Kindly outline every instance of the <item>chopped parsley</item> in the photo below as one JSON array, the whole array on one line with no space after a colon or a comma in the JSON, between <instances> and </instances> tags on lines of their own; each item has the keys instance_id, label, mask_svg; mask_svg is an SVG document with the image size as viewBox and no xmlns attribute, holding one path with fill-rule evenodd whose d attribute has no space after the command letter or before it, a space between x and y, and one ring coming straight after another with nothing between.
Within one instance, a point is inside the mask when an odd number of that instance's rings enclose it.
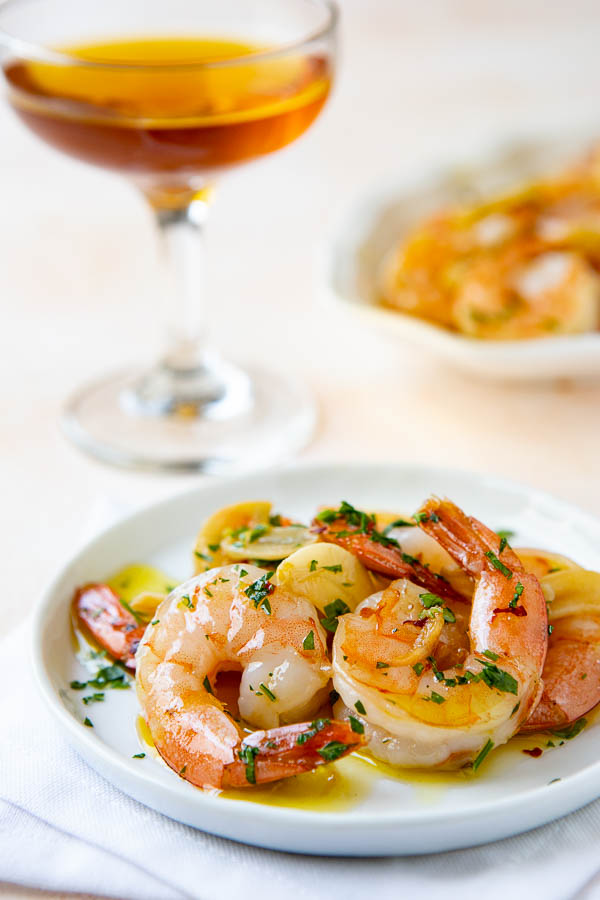
<instances>
[{"instance_id":1,"label":"chopped parsley","mask_svg":"<svg viewBox=\"0 0 600 900\"><path fill-rule=\"evenodd\" d=\"M454 614L450 608L444 606L442 610L443 617L445 622L450 623L456 623L456 618Z\"/></svg>"},{"instance_id":2,"label":"chopped parsley","mask_svg":"<svg viewBox=\"0 0 600 900\"><path fill-rule=\"evenodd\" d=\"M521 582L518 582L515 588L515 591L513 597L509 603L509 607L514 609L517 605L520 598L523 592L524 588Z\"/></svg>"},{"instance_id":3,"label":"chopped parsley","mask_svg":"<svg viewBox=\"0 0 600 900\"><path fill-rule=\"evenodd\" d=\"M269 517L269 524L274 527L279 527L282 525L282 521L280 513Z\"/></svg>"},{"instance_id":4,"label":"chopped parsley","mask_svg":"<svg viewBox=\"0 0 600 900\"><path fill-rule=\"evenodd\" d=\"M382 669L389 668L390 664L387 663L382 661L377 661L376 664L376 669Z\"/></svg>"},{"instance_id":5,"label":"chopped parsley","mask_svg":"<svg viewBox=\"0 0 600 900\"><path fill-rule=\"evenodd\" d=\"M518 691L518 683L514 677L507 672L501 669L492 663L480 660L483 664L483 668L478 677L491 688L495 688L500 691L510 693L517 695Z\"/></svg>"},{"instance_id":6,"label":"chopped parsley","mask_svg":"<svg viewBox=\"0 0 600 900\"><path fill-rule=\"evenodd\" d=\"M387 536L392 529L399 527L415 527L415 522L408 521L402 518L398 518L400 519L395 520L388 525L384 528L382 533Z\"/></svg>"},{"instance_id":7,"label":"chopped parsley","mask_svg":"<svg viewBox=\"0 0 600 900\"><path fill-rule=\"evenodd\" d=\"M160 620L161 619L154 619L151 623L152 626L159 624Z\"/></svg>"},{"instance_id":8,"label":"chopped parsley","mask_svg":"<svg viewBox=\"0 0 600 900\"><path fill-rule=\"evenodd\" d=\"M483 652L482 650L482 655L495 662L499 659L499 655L489 650L484 650Z\"/></svg>"},{"instance_id":9,"label":"chopped parsley","mask_svg":"<svg viewBox=\"0 0 600 900\"><path fill-rule=\"evenodd\" d=\"M304 650L315 650L314 633L312 629L306 636L303 641L302 645Z\"/></svg>"},{"instance_id":10,"label":"chopped parsley","mask_svg":"<svg viewBox=\"0 0 600 900\"><path fill-rule=\"evenodd\" d=\"M246 745L243 745L238 754L241 761L245 764L246 768L245 773L247 782L251 784L256 784L255 765L255 759L259 752L259 748Z\"/></svg>"},{"instance_id":11,"label":"chopped parsley","mask_svg":"<svg viewBox=\"0 0 600 900\"><path fill-rule=\"evenodd\" d=\"M184 606L190 609L195 609L189 595L182 595L182 596L177 606Z\"/></svg>"},{"instance_id":12,"label":"chopped parsley","mask_svg":"<svg viewBox=\"0 0 600 900\"><path fill-rule=\"evenodd\" d=\"M104 701L105 697L104 692L96 692L92 694L82 698L84 704L88 705L95 702L100 702Z\"/></svg>"},{"instance_id":13,"label":"chopped parsley","mask_svg":"<svg viewBox=\"0 0 600 900\"><path fill-rule=\"evenodd\" d=\"M496 531L497 536L501 539L506 539L506 541L510 540L515 534L515 530L505 529L500 529Z\"/></svg>"},{"instance_id":14,"label":"chopped parsley","mask_svg":"<svg viewBox=\"0 0 600 900\"><path fill-rule=\"evenodd\" d=\"M446 698L432 690L431 694L430 699L437 704L441 704L445 702Z\"/></svg>"},{"instance_id":15,"label":"chopped parsley","mask_svg":"<svg viewBox=\"0 0 600 900\"><path fill-rule=\"evenodd\" d=\"M139 752L141 753L134 754L132 757L132 758L137 759L141 759L145 758L146 755L145 752Z\"/></svg>"},{"instance_id":16,"label":"chopped parsley","mask_svg":"<svg viewBox=\"0 0 600 900\"><path fill-rule=\"evenodd\" d=\"M351 611L346 603L338 598L324 607L325 616L321 621L321 625L328 631L335 634L338 624L338 617Z\"/></svg>"},{"instance_id":17,"label":"chopped parsley","mask_svg":"<svg viewBox=\"0 0 600 900\"><path fill-rule=\"evenodd\" d=\"M508 543L508 540L506 536L502 536L500 539L499 548L499 554L501 555Z\"/></svg>"},{"instance_id":18,"label":"chopped parsley","mask_svg":"<svg viewBox=\"0 0 600 900\"><path fill-rule=\"evenodd\" d=\"M341 573L342 571L342 565L340 564L334 564L336 565L325 566L321 567L325 570L329 571L333 573Z\"/></svg>"},{"instance_id":19,"label":"chopped parsley","mask_svg":"<svg viewBox=\"0 0 600 900\"><path fill-rule=\"evenodd\" d=\"M419 676L422 674L424 668L424 664L422 662L418 662L412 666L413 669L416 675Z\"/></svg>"},{"instance_id":20,"label":"chopped parsley","mask_svg":"<svg viewBox=\"0 0 600 900\"><path fill-rule=\"evenodd\" d=\"M352 731L358 734L364 734L364 726L362 722L361 722L353 716L349 714L349 720Z\"/></svg>"},{"instance_id":21,"label":"chopped parsley","mask_svg":"<svg viewBox=\"0 0 600 900\"><path fill-rule=\"evenodd\" d=\"M255 608L262 607L267 614L271 615L271 607L267 598L269 594L273 592L274 586L269 579L274 575L274 571L267 572L246 588L244 592L248 598L252 601Z\"/></svg>"},{"instance_id":22,"label":"chopped parsley","mask_svg":"<svg viewBox=\"0 0 600 900\"><path fill-rule=\"evenodd\" d=\"M298 735L296 742L298 745L302 745L312 738L330 724L331 720L327 718L320 718L313 721L309 730Z\"/></svg>"},{"instance_id":23,"label":"chopped parsley","mask_svg":"<svg viewBox=\"0 0 600 900\"><path fill-rule=\"evenodd\" d=\"M366 710L363 704L360 700L359 700L354 703L356 709L360 714L364 715L366 714Z\"/></svg>"},{"instance_id":24,"label":"chopped parsley","mask_svg":"<svg viewBox=\"0 0 600 900\"><path fill-rule=\"evenodd\" d=\"M473 762L472 767L475 772L495 745L489 738L486 743L481 750Z\"/></svg>"},{"instance_id":25,"label":"chopped parsley","mask_svg":"<svg viewBox=\"0 0 600 900\"><path fill-rule=\"evenodd\" d=\"M328 762L337 760L346 753L350 745L348 745L338 741L331 741L317 751L324 760Z\"/></svg>"},{"instance_id":26,"label":"chopped parsley","mask_svg":"<svg viewBox=\"0 0 600 900\"><path fill-rule=\"evenodd\" d=\"M212 557L208 555L196 550L197 551L194 551L196 557L197 557L207 562L211 562L212 561ZM217 544L217 548L218 550L218 546Z\"/></svg>"},{"instance_id":27,"label":"chopped parsley","mask_svg":"<svg viewBox=\"0 0 600 900\"><path fill-rule=\"evenodd\" d=\"M513 572L493 553L494 552L490 550L486 551L485 555L491 563L493 567L502 573L507 579L511 579L513 576Z\"/></svg>"},{"instance_id":28,"label":"chopped parsley","mask_svg":"<svg viewBox=\"0 0 600 900\"><path fill-rule=\"evenodd\" d=\"M309 571L312 572L316 571L318 565L317 560L313 559L310 561Z\"/></svg>"},{"instance_id":29,"label":"chopped parsley","mask_svg":"<svg viewBox=\"0 0 600 900\"><path fill-rule=\"evenodd\" d=\"M419 597L423 606L428 609L434 606L440 606L444 604L444 600L436 594L428 592L426 592L419 595Z\"/></svg>"},{"instance_id":30,"label":"chopped parsley","mask_svg":"<svg viewBox=\"0 0 600 900\"><path fill-rule=\"evenodd\" d=\"M88 687L92 687L99 688L106 687L114 689L122 689L129 688L130 684L122 668L117 663L100 669L93 678L84 682L75 680L70 683L70 687L74 690L82 690Z\"/></svg>"},{"instance_id":31,"label":"chopped parsley","mask_svg":"<svg viewBox=\"0 0 600 900\"><path fill-rule=\"evenodd\" d=\"M570 740L577 736L587 725L587 720L584 718L580 718L570 725L562 729L554 730L551 733L562 740Z\"/></svg>"},{"instance_id":32,"label":"chopped parsley","mask_svg":"<svg viewBox=\"0 0 600 900\"><path fill-rule=\"evenodd\" d=\"M265 534L268 530L268 526L264 524L258 524L251 529L247 539L247 543L252 543L257 540Z\"/></svg>"},{"instance_id":33,"label":"chopped parsley","mask_svg":"<svg viewBox=\"0 0 600 900\"><path fill-rule=\"evenodd\" d=\"M206 675L203 681L203 685L206 691L210 694L214 694L208 675Z\"/></svg>"},{"instance_id":34,"label":"chopped parsley","mask_svg":"<svg viewBox=\"0 0 600 900\"><path fill-rule=\"evenodd\" d=\"M220 543L214 543L208 545L209 551L210 549L213 553L218 551L220 547Z\"/></svg>"},{"instance_id":35,"label":"chopped parsley","mask_svg":"<svg viewBox=\"0 0 600 900\"><path fill-rule=\"evenodd\" d=\"M263 693L273 702L277 700L276 696L264 683L260 683L259 687L261 688Z\"/></svg>"},{"instance_id":36,"label":"chopped parsley","mask_svg":"<svg viewBox=\"0 0 600 900\"><path fill-rule=\"evenodd\" d=\"M91 721L88 717L85 717L83 724L88 727L94 727L92 722Z\"/></svg>"}]
</instances>

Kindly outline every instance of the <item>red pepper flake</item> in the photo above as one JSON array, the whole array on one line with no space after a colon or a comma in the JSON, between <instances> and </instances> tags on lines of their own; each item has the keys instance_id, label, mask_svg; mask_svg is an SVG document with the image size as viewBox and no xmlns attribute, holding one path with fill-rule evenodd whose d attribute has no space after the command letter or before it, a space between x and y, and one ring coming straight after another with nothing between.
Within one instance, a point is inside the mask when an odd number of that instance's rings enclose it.
<instances>
[{"instance_id":1,"label":"red pepper flake","mask_svg":"<svg viewBox=\"0 0 600 900\"><path fill-rule=\"evenodd\" d=\"M524 749L521 751L525 754L529 755L534 758L539 758L543 753L543 749L539 747L537 747L530 749Z\"/></svg>"},{"instance_id":2,"label":"red pepper flake","mask_svg":"<svg viewBox=\"0 0 600 900\"><path fill-rule=\"evenodd\" d=\"M514 615L518 617L527 616L527 611L524 606L515 606L517 607L496 608L493 612L493 618L498 614L503 613Z\"/></svg>"}]
</instances>

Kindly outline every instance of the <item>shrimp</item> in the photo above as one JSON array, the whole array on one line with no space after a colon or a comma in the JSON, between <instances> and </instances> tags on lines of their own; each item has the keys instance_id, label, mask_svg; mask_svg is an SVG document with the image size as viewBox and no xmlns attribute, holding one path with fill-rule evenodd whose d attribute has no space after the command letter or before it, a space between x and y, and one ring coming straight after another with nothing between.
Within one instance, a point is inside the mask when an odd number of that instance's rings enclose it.
<instances>
[{"instance_id":1,"label":"shrimp","mask_svg":"<svg viewBox=\"0 0 600 900\"><path fill-rule=\"evenodd\" d=\"M272 583L267 572L254 566L237 564L215 568L182 584L161 603L138 648L136 678L138 699L157 750L168 765L192 784L204 788L242 787L275 780L307 771L344 755L363 742L347 723L320 717L300 724L287 724L315 716L328 695L331 666L327 657L326 638L313 605L294 597ZM214 693L218 673L229 670L241 671L238 707L243 719L262 730L245 735L235 718L236 710L227 709Z\"/></svg>"},{"instance_id":2,"label":"shrimp","mask_svg":"<svg viewBox=\"0 0 600 900\"><path fill-rule=\"evenodd\" d=\"M135 670L135 653L145 631L145 625L140 625L134 615L126 609L116 594L108 585L100 583L92 583L79 588L75 593L72 605L74 615L77 621L87 633L116 660L120 661L130 670Z\"/></svg>"},{"instance_id":3,"label":"shrimp","mask_svg":"<svg viewBox=\"0 0 600 900\"><path fill-rule=\"evenodd\" d=\"M455 768L471 763L476 766L492 747L505 743L517 732L539 700L542 688L541 675L547 650L547 619L544 595L536 577L527 573L509 546L500 547L499 537L475 519L469 518L450 501L431 498L418 514L420 527L442 545L476 582L469 622L470 648L463 660L446 667L437 657L441 637L449 624L448 605L442 594L425 591L413 580L402 578L363 602L353 614L341 615L333 644L334 685L347 709L361 715L369 748L374 755L395 765Z\"/></svg>"},{"instance_id":4,"label":"shrimp","mask_svg":"<svg viewBox=\"0 0 600 900\"><path fill-rule=\"evenodd\" d=\"M542 583L548 600L551 629L547 658L543 673L544 689L540 702L520 731L562 730L579 719L600 703L600 574L583 569L566 560L571 565L558 569L554 568L543 578Z\"/></svg>"},{"instance_id":5,"label":"shrimp","mask_svg":"<svg viewBox=\"0 0 600 900\"><path fill-rule=\"evenodd\" d=\"M407 553L391 533L379 532L375 526L375 517L356 509L344 501L338 510L324 510L313 520L312 529L319 534L320 540L337 544L355 555L365 567L379 574L392 578L409 578L428 590L438 593L445 598L455 602L460 602L465 599L459 592L452 587L446 577L432 571L427 561L421 561L421 551L427 543L426 535L419 549L419 556ZM448 554L443 554L445 562L448 558ZM437 562L441 554L436 557Z\"/></svg>"}]
</instances>

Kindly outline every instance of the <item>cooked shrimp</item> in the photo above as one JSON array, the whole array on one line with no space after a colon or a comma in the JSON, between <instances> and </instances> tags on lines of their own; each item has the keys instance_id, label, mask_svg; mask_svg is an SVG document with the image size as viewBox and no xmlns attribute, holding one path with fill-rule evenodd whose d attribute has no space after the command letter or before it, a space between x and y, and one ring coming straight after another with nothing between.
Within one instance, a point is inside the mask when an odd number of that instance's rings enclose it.
<instances>
[{"instance_id":1,"label":"cooked shrimp","mask_svg":"<svg viewBox=\"0 0 600 900\"><path fill-rule=\"evenodd\" d=\"M147 626L138 624L137 620L123 605L114 591L107 584L93 583L79 588L75 593L72 606L77 621L113 658L121 662L131 670L135 670L135 652Z\"/></svg>"},{"instance_id":2,"label":"cooked shrimp","mask_svg":"<svg viewBox=\"0 0 600 900\"><path fill-rule=\"evenodd\" d=\"M551 178L529 183L522 189L475 204L440 211L413 230L384 260L380 280L383 302L406 312L476 338L503 340L538 338L596 330L600 324L600 243L597 238L600 207L597 172L598 156Z\"/></svg>"},{"instance_id":3,"label":"cooked shrimp","mask_svg":"<svg viewBox=\"0 0 600 900\"><path fill-rule=\"evenodd\" d=\"M540 702L521 730L526 732L561 729L579 719L600 703L600 574L572 565L555 570L543 578L543 586L549 601L549 616L552 631L550 636L547 658L543 673L544 689Z\"/></svg>"},{"instance_id":4,"label":"cooked shrimp","mask_svg":"<svg viewBox=\"0 0 600 900\"><path fill-rule=\"evenodd\" d=\"M454 602L460 602L465 599L459 592L452 587L445 575L435 571L435 564L452 562L448 554L441 553L434 557L431 553L426 534L420 546L412 545L415 555L407 552L393 534L379 532L375 526L375 517L356 509L344 501L338 510L323 510L313 521L313 530L318 533L321 540L337 544L355 555L366 568L390 578L405 577ZM434 559L434 568L430 566L429 559ZM423 559L423 553L430 556Z\"/></svg>"},{"instance_id":5,"label":"cooked shrimp","mask_svg":"<svg viewBox=\"0 0 600 900\"><path fill-rule=\"evenodd\" d=\"M362 741L347 724L320 718L303 724L283 724L314 716L326 697L331 670L326 651L326 638L313 605L290 595L269 581L268 573L254 566L238 564L215 568L182 584L161 604L138 649L136 679L139 702L157 750L168 765L187 780L200 787L224 788L271 781L313 769L350 751ZM244 720L265 730L245 735L231 713L214 694L216 679L220 670L241 670L238 707Z\"/></svg>"},{"instance_id":6,"label":"cooked shrimp","mask_svg":"<svg viewBox=\"0 0 600 900\"><path fill-rule=\"evenodd\" d=\"M363 602L355 613L340 617L333 645L334 686L352 715L361 714L368 745L375 756L397 765L454 768L479 761L492 747L505 743L522 725L538 701L542 687L541 676L547 649L547 620L544 596L536 578L528 574L508 545L500 549L498 536L450 502L431 498L419 512L420 526L439 542L476 582L470 617L470 649L465 658L448 666L437 660L440 640L449 624L446 599L404 578Z\"/></svg>"}]
</instances>

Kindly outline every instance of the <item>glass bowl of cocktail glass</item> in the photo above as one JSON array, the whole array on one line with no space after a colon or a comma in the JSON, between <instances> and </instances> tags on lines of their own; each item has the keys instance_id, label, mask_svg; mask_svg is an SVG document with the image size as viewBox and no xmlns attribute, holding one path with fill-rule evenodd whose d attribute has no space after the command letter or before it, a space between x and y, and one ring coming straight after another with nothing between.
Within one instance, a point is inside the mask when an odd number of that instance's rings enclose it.
<instances>
[{"instance_id":1,"label":"glass bowl of cocktail glass","mask_svg":"<svg viewBox=\"0 0 600 900\"><path fill-rule=\"evenodd\" d=\"M155 366L106 377L79 390L66 404L62 424L68 436L84 450L110 463L134 467L219 473L269 463L302 447L314 428L314 406L304 387L288 375L255 365L239 367L207 347L202 242L214 180L223 172L286 146L306 131L324 107L332 84L337 20L335 5L326 0L127 0L9 0L0 6L0 55L10 103L22 121L49 145L86 162L117 171L134 181L143 192L156 219L165 257L166 287L170 316L166 350Z\"/></svg>"}]
</instances>

